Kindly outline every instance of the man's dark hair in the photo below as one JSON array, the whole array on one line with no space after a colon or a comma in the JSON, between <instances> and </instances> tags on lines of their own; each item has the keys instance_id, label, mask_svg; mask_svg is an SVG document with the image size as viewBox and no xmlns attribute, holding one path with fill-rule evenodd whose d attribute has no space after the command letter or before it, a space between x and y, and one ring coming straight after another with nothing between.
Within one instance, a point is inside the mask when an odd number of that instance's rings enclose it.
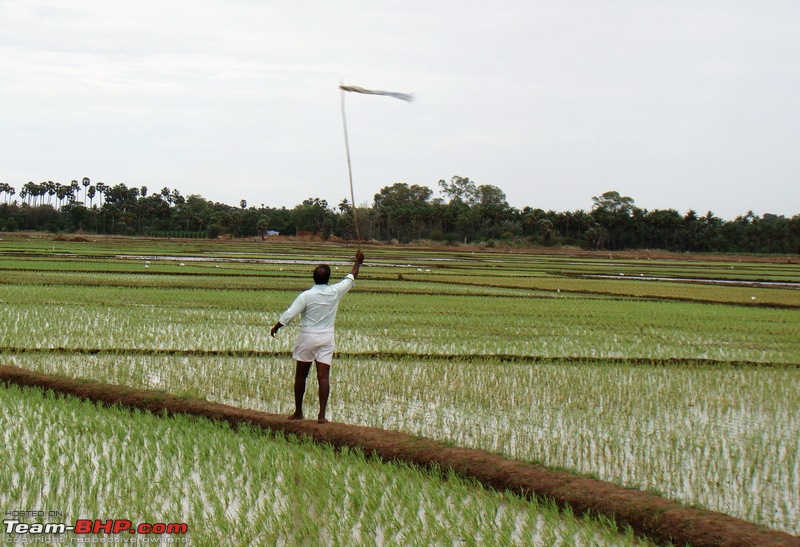
<instances>
[{"instance_id":1,"label":"man's dark hair","mask_svg":"<svg viewBox=\"0 0 800 547\"><path fill-rule=\"evenodd\" d=\"M331 269L326 263L315 268L313 275L314 280L316 284L327 284L330 278L331 273Z\"/></svg>"}]
</instances>

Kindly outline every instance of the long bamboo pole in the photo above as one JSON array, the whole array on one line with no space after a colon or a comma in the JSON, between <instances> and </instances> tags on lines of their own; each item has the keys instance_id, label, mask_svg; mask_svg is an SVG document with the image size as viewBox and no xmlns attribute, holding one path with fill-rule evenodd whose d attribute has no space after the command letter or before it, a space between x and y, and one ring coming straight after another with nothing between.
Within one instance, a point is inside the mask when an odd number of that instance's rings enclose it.
<instances>
[{"instance_id":1,"label":"long bamboo pole","mask_svg":"<svg viewBox=\"0 0 800 547\"><path fill-rule=\"evenodd\" d=\"M347 162L350 188L351 198L351 206L353 214L356 238L359 243L361 240L359 230L359 225L357 215L357 209L354 194L354 190L350 152L347 125L345 106L345 91L340 84L341 106L341 110L343 123Z\"/></svg>"}]
</instances>

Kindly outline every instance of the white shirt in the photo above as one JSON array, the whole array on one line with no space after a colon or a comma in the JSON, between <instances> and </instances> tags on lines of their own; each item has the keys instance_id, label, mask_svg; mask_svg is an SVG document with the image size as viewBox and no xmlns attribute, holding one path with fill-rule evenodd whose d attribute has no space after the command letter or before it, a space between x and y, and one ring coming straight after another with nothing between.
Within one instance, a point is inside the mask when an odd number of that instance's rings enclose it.
<instances>
[{"instance_id":1,"label":"white shirt","mask_svg":"<svg viewBox=\"0 0 800 547\"><path fill-rule=\"evenodd\" d=\"M286 311L279 317L279 322L285 325L301 314L300 328L325 329L333 329L339 302L344 295L351 289L356 279L352 274L348 274L343 280L333 285L318 284L300 294Z\"/></svg>"}]
</instances>

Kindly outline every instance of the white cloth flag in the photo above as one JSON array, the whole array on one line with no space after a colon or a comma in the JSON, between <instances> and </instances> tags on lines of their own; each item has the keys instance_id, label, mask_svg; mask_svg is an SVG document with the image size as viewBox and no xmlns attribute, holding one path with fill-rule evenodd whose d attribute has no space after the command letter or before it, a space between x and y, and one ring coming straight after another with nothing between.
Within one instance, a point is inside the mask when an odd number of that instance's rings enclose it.
<instances>
[{"instance_id":1,"label":"white cloth flag","mask_svg":"<svg viewBox=\"0 0 800 547\"><path fill-rule=\"evenodd\" d=\"M361 87L340 85L340 89L344 91L368 94L388 96L409 102L413 102L413 94L376 90L369 90Z\"/></svg>"}]
</instances>

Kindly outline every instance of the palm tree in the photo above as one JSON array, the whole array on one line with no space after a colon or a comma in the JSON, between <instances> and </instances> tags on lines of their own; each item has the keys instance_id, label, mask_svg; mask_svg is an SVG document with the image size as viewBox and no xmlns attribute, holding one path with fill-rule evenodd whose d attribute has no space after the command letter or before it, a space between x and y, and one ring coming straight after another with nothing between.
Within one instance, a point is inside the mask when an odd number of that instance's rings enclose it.
<instances>
[{"instance_id":1,"label":"palm tree","mask_svg":"<svg viewBox=\"0 0 800 547\"><path fill-rule=\"evenodd\" d=\"M178 205L185 203L185 199L180 193L177 189L173 189L170 195L171 201L171 203Z\"/></svg>"},{"instance_id":2,"label":"palm tree","mask_svg":"<svg viewBox=\"0 0 800 547\"><path fill-rule=\"evenodd\" d=\"M32 206L36 206L36 198L38 195L39 190L38 185L30 181L23 186L24 196L21 192L20 196L24 199L27 198L28 205Z\"/></svg>"},{"instance_id":3,"label":"palm tree","mask_svg":"<svg viewBox=\"0 0 800 547\"><path fill-rule=\"evenodd\" d=\"M70 186L70 189L68 195L70 199L70 204L75 204L77 201L77 197L81 191L80 184L75 180L73 180ZM85 202L85 198L84 201Z\"/></svg>"},{"instance_id":4,"label":"palm tree","mask_svg":"<svg viewBox=\"0 0 800 547\"><path fill-rule=\"evenodd\" d=\"M98 182L95 187L97 193L100 195L98 199L100 207L101 205L102 207L102 200L104 193L108 190L108 186L101 182Z\"/></svg>"},{"instance_id":5,"label":"palm tree","mask_svg":"<svg viewBox=\"0 0 800 547\"><path fill-rule=\"evenodd\" d=\"M40 198L39 201L39 206L42 206L44 203L44 197L48 192L48 188L47 184L43 182L43 183L36 185L36 189L38 197Z\"/></svg>"},{"instance_id":6,"label":"palm tree","mask_svg":"<svg viewBox=\"0 0 800 547\"><path fill-rule=\"evenodd\" d=\"M70 184L70 194L73 196L77 195L81 190L80 185L77 180L73 179ZM84 198L84 206L85 204L85 196ZM74 199L69 200L74 202Z\"/></svg>"},{"instance_id":7,"label":"palm tree","mask_svg":"<svg viewBox=\"0 0 800 547\"><path fill-rule=\"evenodd\" d=\"M58 209L62 209L61 208L63 201L66 197L71 195L73 190L71 186L66 186L56 183L56 195L58 202Z\"/></svg>"},{"instance_id":8,"label":"palm tree","mask_svg":"<svg viewBox=\"0 0 800 547\"><path fill-rule=\"evenodd\" d=\"M47 181L47 183L43 183L46 191L48 195L48 205L51 205L52 198L56 193L57 187L56 189L56 184L52 181Z\"/></svg>"},{"instance_id":9,"label":"palm tree","mask_svg":"<svg viewBox=\"0 0 800 547\"><path fill-rule=\"evenodd\" d=\"M88 177L84 177L81 184L83 185L84 189L84 205L85 207L86 198L86 194L88 191L88 187L91 185L90 180ZM72 181L75 182L77 181Z\"/></svg>"},{"instance_id":10,"label":"palm tree","mask_svg":"<svg viewBox=\"0 0 800 547\"><path fill-rule=\"evenodd\" d=\"M7 183L0 183L0 193L4 193L6 194L4 202L7 204L10 195L13 195L14 191L14 189Z\"/></svg>"}]
</instances>

